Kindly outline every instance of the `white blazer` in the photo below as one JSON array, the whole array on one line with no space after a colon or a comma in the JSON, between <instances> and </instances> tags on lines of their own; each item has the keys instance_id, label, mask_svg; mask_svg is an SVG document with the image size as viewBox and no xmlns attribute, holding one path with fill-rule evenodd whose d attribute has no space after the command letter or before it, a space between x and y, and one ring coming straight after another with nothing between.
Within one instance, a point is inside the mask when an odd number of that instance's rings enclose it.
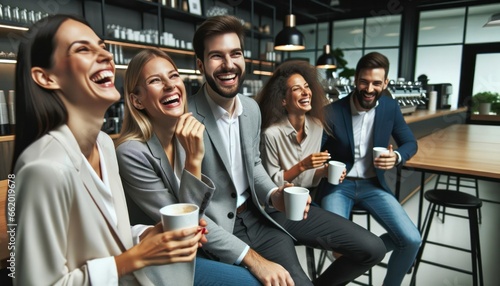
<instances>
[{"instance_id":1,"label":"white blazer","mask_svg":"<svg viewBox=\"0 0 500 286\"><path fill-rule=\"evenodd\" d=\"M104 133L100 133L97 140L104 157L118 223L113 221L101 198L98 188L86 166L78 144L71 131L66 125L62 125L31 144L20 156L15 166L16 184L16 272L15 285L103 285L102 281L91 281L91 273L90 260L115 256L133 246L130 224L123 189L119 175L113 141ZM119 281L119 285L153 285L141 271L137 271L130 275L122 277Z\"/></svg>"}]
</instances>

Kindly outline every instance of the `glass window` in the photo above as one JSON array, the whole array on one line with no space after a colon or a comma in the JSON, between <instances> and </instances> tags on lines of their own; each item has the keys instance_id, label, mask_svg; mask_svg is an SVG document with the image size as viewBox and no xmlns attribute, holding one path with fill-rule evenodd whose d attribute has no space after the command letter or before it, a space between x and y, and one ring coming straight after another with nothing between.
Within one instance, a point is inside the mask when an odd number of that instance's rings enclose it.
<instances>
[{"instance_id":1,"label":"glass window","mask_svg":"<svg viewBox=\"0 0 500 286\"><path fill-rule=\"evenodd\" d=\"M333 24L333 48L349 49L350 48L363 48L363 19L356 19L354 20L349 20L335 21Z\"/></svg>"},{"instance_id":2,"label":"glass window","mask_svg":"<svg viewBox=\"0 0 500 286\"><path fill-rule=\"evenodd\" d=\"M500 73L498 72L498 68L500 65L500 53L491 53L489 54L478 54L476 58L476 66L474 72L473 90L472 94L488 91L500 93Z\"/></svg>"},{"instance_id":3,"label":"glass window","mask_svg":"<svg viewBox=\"0 0 500 286\"><path fill-rule=\"evenodd\" d=\"M305 46L307 50L315 49L316 45L316 24L308 24L304 25L297 25L297 29L303 33L305 40ZM328 23L320 23L318 26L318 53L322 50L323 45L328 43Z\"/></svg>"},{"instance_id":4,"label":"glass window","mask_svg":"<svg viewBox=\"0 0 500 286\"><path fill-rule=\"evenodd\" d=\"M345 50L343 51L344 55L344 58L347 62L346 67L350 69L355 70L357 63L362 56L362 51L360 50ZM344 70L342 69L336 69L335 72L337 76Z\"/></svg>"},{"instance_id":5,"label":"glass window","mask_svg":"<svg viewBox=\"0 0 500 286\"><path fill-rule=\"evenodd\" d=\"M398 47L399 45L400 34L401 16L399 15L392 15L388 14L388 15L367 18L367 21L365 35L365 47L386 47L393 46Z\"/></svg>"},{"instance_id":6,"label":"glass window","mask_svg":"<svg viewBox=\"0 0 500 286\"><path fill-rule=\"evenodd\" d=\"M423 74L427 75L430 84L445 83L452 83L452 93L448 100L448 104L450 104L452 108L457 108L461 66L462 50L463 50L462 45L449 45L451 46L419 47L417 50L417 56L415 72L415 76L417 77Z\"/></svg>"},{"instance_id":7,"label":"glass window","mask_svg":"<svg viewBox=\"0 0 500 286\"><path fill-rule=\"evenodd\" d=\"M495 4L491 5L487 5L470 7L468 12L466 34L466 43L480 43L489 42L500 41L500 27L496 26L492 27L483 27L485 23L489 20L492 14L500 12L500 4Z\"/></svg>"},{"instance_id":8,"label":"glass window","mask_svg":"<svg viewBox=\"0 0 500 286\"><path fill-rule=\"evenodd\" d=\"M463 43L463 35L465 19L465 8L457 8L455 9L448 9L429 11L421 12L420 19L418 41L418 45L435 45L442 44Z\"/></svg>"}]
</instances>

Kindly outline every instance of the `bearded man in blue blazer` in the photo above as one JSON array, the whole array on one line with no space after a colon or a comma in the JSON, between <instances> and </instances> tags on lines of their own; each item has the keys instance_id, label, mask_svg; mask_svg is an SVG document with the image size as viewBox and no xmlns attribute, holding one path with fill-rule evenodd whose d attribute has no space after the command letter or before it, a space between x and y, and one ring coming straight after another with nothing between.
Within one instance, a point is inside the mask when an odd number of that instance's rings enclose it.
<instances>
[{"instance_id":1,"label":"bearded man in blue blazer","mask_svg":"<svg viewBox=\"0 0 500 286\"><path fill-rule=\"evenodd\" d=\"M405 162L417 152L417 141L404 119L397 101L387 96L382 95L388 83L389 60L383 55L374 51L362 57L357 64L355 76L355 90L347 96L326 106L326 115L331 134L324 133L322 150L327 149L333 160L345 162L348 176L340 185L331 185L324 179L319 186L321 206L325 209L348 218L353 206L357 206L368 211L388 232L381 236L388 251L392 251L383 285L400 285L414 260L421 242L420 233L391 191L384 178L385 171ZM389 152L377 158L373 158L372 147L387 147ZM398 147L396 151L390 143L391 135Z\"/></svg>"}]
</instances>

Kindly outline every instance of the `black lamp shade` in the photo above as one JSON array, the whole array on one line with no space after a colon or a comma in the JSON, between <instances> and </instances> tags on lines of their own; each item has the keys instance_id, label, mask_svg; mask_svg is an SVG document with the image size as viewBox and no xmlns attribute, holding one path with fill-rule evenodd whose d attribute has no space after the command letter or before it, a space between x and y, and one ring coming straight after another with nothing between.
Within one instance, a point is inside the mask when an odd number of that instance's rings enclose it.
<instances>
[{"instance_id":1,"label":"black lamp shade","mask_svg":"<svg viewBox=\"0 0 500 286\"><path fill-rule=\"evenodd\" d=\"M275 50L286 51L296 51L305 49L304 41L304 37L302 33L295 27L295 15L291 14L287 16L285 26L282 31L278 33L275 39L275 43L274 48Z\"/></svg>"},{"instance_id":2,"label":"black lamp shade","mask_svg":"<svg viewBox=\"0 0 500 286\"><path fill-rule=\"evenodd\" d=\"M325 45L324 48L324 52L318 59L316 63L316 67L319 68L328 69L332 69L337 67L336 59L335 58L331 52L330 45Z\"/></svg>"}]
</instances>

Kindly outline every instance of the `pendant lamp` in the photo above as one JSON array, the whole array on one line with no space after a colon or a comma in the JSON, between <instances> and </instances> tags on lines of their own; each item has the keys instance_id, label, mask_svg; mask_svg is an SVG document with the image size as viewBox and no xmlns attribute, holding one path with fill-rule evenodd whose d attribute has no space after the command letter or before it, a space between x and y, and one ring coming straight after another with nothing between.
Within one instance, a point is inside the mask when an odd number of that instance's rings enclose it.
<instances>
[{"instance_id":1,"label":"pendant lamp","mask_svg":"<svg viewBox=\"0 0 500 286\"><path fill-rule=\"evenodd\" d=\"M292 13L292 1L290 0L290 14L286 16L284 28L277 35L275 39L274 49L281 51L296 51L305 49L304 41L304 37L302 33L296 28L296 17Z\"/></svg>"},{"instance_id":2,"label":"pendant lamp","mask_svg":"<svg viewBox=\"0 0 500 286\"><path fill-rule=\"evenodd\" d=\"M488 21L483 27L489 27L496 26L500 26L500 13L496 13L492 15Z\"/></svg>"},{"instance_id":3,"label":"pendant lamp","mask_svg":"<svg viewBox=\"0 0 500 286\"><path fill-rule=\"evenodd\" d=\"M329 44L325 44L327 45L324 45L324 50L322 55L317 59L316 66L317 68L328 69L332 69L337 67L336 60L334 56L331 52L331 48Z\"/></svg>"}]
</instances>

